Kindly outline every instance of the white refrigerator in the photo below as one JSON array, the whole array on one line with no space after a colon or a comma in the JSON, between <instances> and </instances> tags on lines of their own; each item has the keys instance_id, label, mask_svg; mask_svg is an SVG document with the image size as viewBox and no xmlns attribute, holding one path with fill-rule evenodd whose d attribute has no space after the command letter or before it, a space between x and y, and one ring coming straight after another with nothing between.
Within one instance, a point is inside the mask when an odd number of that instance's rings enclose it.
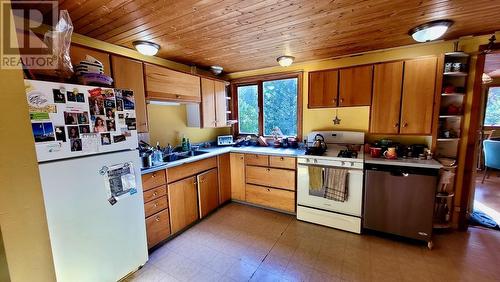
<instances>
[{"instance_id":1,"label":"white refrigerator","mask_svg":"<svg viewBox=\"0 0 500 282\"><path fill-rule=\"evenodd\" d=\"M139 155L137 149L138 142L135 119L135 105L132 91L116 89L29 80L25 80L26 93L39 167L50 239L57 281L117 281L146 263L148 258Z\"/></svg>"}]
</instances>

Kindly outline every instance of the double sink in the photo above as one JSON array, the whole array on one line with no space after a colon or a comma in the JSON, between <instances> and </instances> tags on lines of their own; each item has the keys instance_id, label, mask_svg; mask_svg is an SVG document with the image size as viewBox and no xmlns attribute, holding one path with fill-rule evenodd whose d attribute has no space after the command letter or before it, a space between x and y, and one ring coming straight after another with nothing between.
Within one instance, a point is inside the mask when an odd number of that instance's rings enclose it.
<instances>
[{"instance_id":1,"label":"double sink","mask_svg":"<svg viewBox=\"0 0 500 282\"><path fill-rule=\"evenodd\" d=\"M193 150L194 151L184 152L176 152L171 154L172 157L172 155L175 156L171 159L168 158L170 157L164 157L164 161L167 162L171 162L179 160L185 159L196 156L202 155L207 153L209 153L205 151Z\"/></svg>"}]
</instances>

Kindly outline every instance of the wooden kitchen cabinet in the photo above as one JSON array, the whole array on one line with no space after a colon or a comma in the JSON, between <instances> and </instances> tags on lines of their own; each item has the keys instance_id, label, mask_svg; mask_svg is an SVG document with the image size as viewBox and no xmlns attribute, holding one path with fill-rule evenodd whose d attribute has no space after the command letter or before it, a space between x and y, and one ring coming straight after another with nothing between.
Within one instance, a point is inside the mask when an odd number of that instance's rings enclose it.
<instances>
[{"instance_id":1,"label":"wooden kitchen cabinet","mask_svg":"<svg viewBox=\"0 0 500 282\"><path fill-rule=\"evenodd\" d=\"M148 190L162 185L166 183L166 171L164 170L161 170L153 172L142 175L142 181L143 191L147 191Z\"/></svg>"},{"instance_id":2,"label":"wooden kitchen cabinet","mask_svg":"<svg viewBox=\"0 0 500 282\"><path fill-rule=\"evenodd\" d=\"M269 166L271 167L288 169L293 170L297 169L296 168L296 158L292 157L274 156L269 156Z\"/></svg>"},{"instance_id":3,"label":"wooden kitchen cabinet","mask_svg":"<svg viewBox=\"0 0 500 282\"><path fill-rule=\"evenodd\" d=\"M170 234L170 228L168 208L146 219L147 240L148 248L151 248L162 241L166 239Z\"/></svg>"},{"instance_id":4,"label":"wooden kitchen cabinet","mask_svg":"<svg viewBox=\"0 0 500 282\"><path fill-rule=\"evenodd\" d=\"M187 113L187 123L189 127L215 128L218 127L227 127L227 104L225 82L205 78L201 78L201 104L192 104L186 105Z\"/></svg>"},{"instance_id":5,"label":"wooden kitchen cabinet","mask_svg":"<svg viewBox=\"0 0 500 282\"><path fill-rule=\"evenodd\" d=\"M437 64L437 57L428 57L405 61L404 70L404 74L401 109L400 130L400 134L416 134L431 135L435 92L435 88Z\"/></svg>"},{"instance_id":6,"label":"wooden kitchen cabinet","mask_svg":"<svg viewBox=\"0 0 500 282\"><path fill-rule=\"evenodd\" d=\"M309 72L309 78L308 101L308 108L320 108L337 107L338 91L338 70L328 70L324 71L319 71Z\"/></svg>"},{"instance_id":7,"label":"wooden kitchen cabinet","mask_svg":"<svg viewBox=\"0 0 500 282\"><path fill-rule=\"evenodd\" d=\"M245 164L247 165L264 166L268 166L269 164L269 157L268 155L256 154L245 154Z\"/></svg>"},{"instance_id":8,"label":"wooden kitchen cabinet","mask_svg":"<svg viewBox=\"0 0 500 282\"><path fill-rule=\"evenodd\" d=\"M167 197L163 196L162 196L158 198L150 201L144 204L145 214L146 218L158 212L167 208L168 208L168 202Z\"/></svg>"},{"instance_id":9,"label":"wooden kitchen cabinet","mask_svg":"<svg viewBox=\"0 0 500 282\"><path fill-rule=\"evenodd\" d=\"M290 212L295 212L295 195L293 191L289 191L256 185L248 184L246 186L246 198L248 202L263 206L269 207Z\"/></svg>"},{"instance_id":10,"label":"wooden kitchen cabinet","mask_svg":"<svg viewBox=\"0 0 500 282\"><path fill-rule=\"evenodd\" d=\"M358 106L367 106L371 105L373 70L373 65L369 65L365 66L360 66L341 69L339 76L339 94L338 105L339 107Z\"/></svg>"},{"instance_id":11,"label":"wooden kitchen cabinet","mask_svg":"<svg viewBox=\"0 0 500 282\"><path fill-rule=\"evenodd\" d=\"M278 188L295 191L295 171L291 170L280 169L264 167L254 166L246 166L246 183L253 184Z\"/></svg>"},{"instance_id":12,"label":"wooden kitchen cabinet","mask_svg":"<svg viewBox=\"0 0 500 282\"><path fill-rule=\"evenodd\" d=\"M230 157L230 153L217 156L218 164L219 189L219 204L229 201L231 198L231 176Z\"/></svg>"},{"instance_id":13,"label":"wooden kitchen cabinet","mask_svg":"<svg viewBox=\"0 0 500 282\"><path fill-rule=\"evenodd\" d=\"M139 61L119 56L111 55L111 61L113 69L113 75L115 86L116 88L129 89L133 90L135 103L136 123L138 132L142 133L144 132L148 132L148 126L146 106L144 82L143 64Z\"/></svg>"},{"instance_id":14,"label":"wooden kitchen cabinet","mask_svg":"<svg viewBox=\"0 0 500 282\"><path fill-rule=\"evenodd\" d=\"M111 77L112 72L111 67L110 58L110 54L105 52L78 45L71 44L70 48L70 52L71 62L73 66L75 66L85 59L86 55L90 55L99 61L103 64L103 68L104 74Z\"/></svg>"},{"instance_id":15,"label":"wooden kitchen cabinet","mask_svg":"<svg viewBox=\"0 0 500 282\"><path fill-rule=\"evenodd\" d=\"M177 233L189 225L197 220L199 215L198 210L198 205L197 188L196 177L192 176L182 180L172 183L167 186L170 215L171 233Z\"/></svg>"},{"instance_id":16,"label":"wooden kitchen cabinet","mask_svg":"<svg viewBox=\"0 0 500 282\"><path fill-rule=\"evenodd\" d=\"M198 191L199 215L201 219L214 210L219 206L218 180L218 176L217 169L215 168L197 175Z\"/></svg>"},{"instance_id":17,"label":"wooden kitchen cabinet","mask_svg":"<svg viewBox=\"0 0 500 282\"><path fill-rule=\"evenodd\" d=\"M236 200L245 201L245 159L244 154L238 153L230 153L230 164L231 170L230 168L231 182L231 198Z\"/></svg>"},{"instance_id":18,"label":"wooden kitchen cabinet","mask_svg":"<svg viewBox=\"0 0 500 282\"><path fill-rule=\"evenodd\" d=\"M152 64L144 63L144 72L145 80L146 98L159 100L183 102L190 102L201 103L201 97L200 78L196 76L168 69L164 67L157 66Z\"/></svg>"},{"instance_id":19,"label":"wooden kitchen cabinet","mask_svg":"<svg viewBox=\"0 0 500 282\"><path fill-rule=\"evenodd\" d=\"M217 157L212 157L210 158L204 159L174 167L168 169L168 178L166 182L171 183L190 176L195 175L201 172L217 167Z\"/></svg>"},{"instance_id":20,"label":"wooden kitchen cabinet","mask_svg":"<svg viewBox=\"0 0 500 282\"><path fill-rule=\"evenodd\" d=\"M373 93L371 111L370 132L377 134L399 134L400 120L401 93L403 77L403 61L398 61L396 62L382 63L374 65L374 72Z\"/></svg>"}]
</instances>

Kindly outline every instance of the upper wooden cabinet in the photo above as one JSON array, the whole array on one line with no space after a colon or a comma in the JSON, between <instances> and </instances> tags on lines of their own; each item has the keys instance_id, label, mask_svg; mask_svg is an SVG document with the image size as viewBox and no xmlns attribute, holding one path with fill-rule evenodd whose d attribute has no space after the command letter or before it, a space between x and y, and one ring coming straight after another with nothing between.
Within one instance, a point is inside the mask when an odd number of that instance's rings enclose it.
<instances>
[{"instance_id":1,"label":"upper wooden cabinet","mask_svg":"<svg viewBox=\"0 0 500 282\"><path fill-rule=\"evenodd\" d=\"M172 70L162 67L146 63L145 62L144 67L146 97L149 99L153 99L170 101L191 102L201 102L200 78L196 76Z\"/></svg>"},{"instance_id":2,"label":"upper wooden cabinet","mask_svg":"<svg viewBox=\"0 0 500 282\"><path fill-rule=\"evenodd\" d=\"M187 123L189 127L215 128L216 127L227 127L227 117L226 113L227 109L226 92L225 82L205 78L201 78L201 104L191 104L186 106L187 112Z\"/></svg>"},{"instance_id":3,"label":"upper wooden cabinet","mask_svg":"<svg viewBox=\"0 0 500 282\"><path fill-rule=\"evenodd\" d=\"M308 108L316 108L335 107L337 106L338 90L338 70L328 70L326 71L320 71L310 72L309 75L308 103Z\"/></svg>"},{"instance_id":4,"label":"upper wooden cabinet","mask_svg":"<svg viewBox=\"0 0 500 282\"><path fill-rule=\"evenodd\" d=\"M374 71L373 100L371 111L370 132L377 134L414 134L427 135L431 134L435 92L437 61L437 57L427 57L417 59L395 62L377 64Z\"/></svg>"},{"instance_id":5,"label":"upper wooden cabinet","mask_svg":"<svg viewBox=\"0 0 500 282\"><path fill-rule=\"evenodd\" d=\"M405 134L431 134L435 92L437 61L436 57L423 58L405 61L401 109L401 122L400 133Z\"/></svg>"},{"instance_id":6,"label":"upper wooden cabinet","mask_svg":"<svg viewBox=\"0 0 500 282\"><path fill-rule=\"evenodd\" d=\"M388 134L399 134L400 111L401 95L403 76L403 61L398 62L395 62L376 64L374 68L373 94L371 110L370 133Z\"/></svg>"},{"instance_id":7,"label":"upper wooden cabinet","mask_svg":"<svg viewBox=\"0 0 500 282\"><path fill-rule=\"evenodd\" d=\"M372 84L373 74L373 65L369 65L365 66L361 66L342 69L340 70L339 81L339 93L338 106L344 107L353 106L367 106L371 105Z\"/></svg>"},{"instance_id":8,"label":"upper wooden cabinet","mask_svg":"<svg viewBox=\"0 0 500 282\"><path fill-rule=\"evenodd\" d=\"M105 52L77 45L71 45L70 50L71 63L75 66L85 59L86 55L90 55L99 61L103 64L104 74L111 77L111 71L110 54Z\"/></svg>"},{"instance_id":9,"label":"upper wooden cabinet","mask_svg":"<svg viewBox=\"0 0 500 282\"><path fill-rule=\"evenodd\" d=\"M137 128L138 132L148 132L148 127L146 105L144 83L143 66L142 62L124 57L111 55L111 60L115 84L115 87L125 89L130 89L134 91L136 119Z\"/></svg>"}]
</instances>

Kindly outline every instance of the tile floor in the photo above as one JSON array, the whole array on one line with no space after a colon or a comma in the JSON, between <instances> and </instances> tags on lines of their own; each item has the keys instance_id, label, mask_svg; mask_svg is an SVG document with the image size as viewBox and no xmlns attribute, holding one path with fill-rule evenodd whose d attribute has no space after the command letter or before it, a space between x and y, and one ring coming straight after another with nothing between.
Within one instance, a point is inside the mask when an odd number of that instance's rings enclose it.
<instances>
[{"instance_id":1,"label":"tile floor","mask_svg":"<svg viewBox=\"0 0 500 282\"><path fill-rule=\"evenodd\" d=\"M357 235L298 221L293 216L233 203L222 208L212 215L150 254L150 259L146 265L126 281L134 281L500 281L500 232L473 228L466 232L456 232L434 236L435 248L430 252L425 245L418 245L391 240L372 235Z\"/></svg>"}]
</instances>

